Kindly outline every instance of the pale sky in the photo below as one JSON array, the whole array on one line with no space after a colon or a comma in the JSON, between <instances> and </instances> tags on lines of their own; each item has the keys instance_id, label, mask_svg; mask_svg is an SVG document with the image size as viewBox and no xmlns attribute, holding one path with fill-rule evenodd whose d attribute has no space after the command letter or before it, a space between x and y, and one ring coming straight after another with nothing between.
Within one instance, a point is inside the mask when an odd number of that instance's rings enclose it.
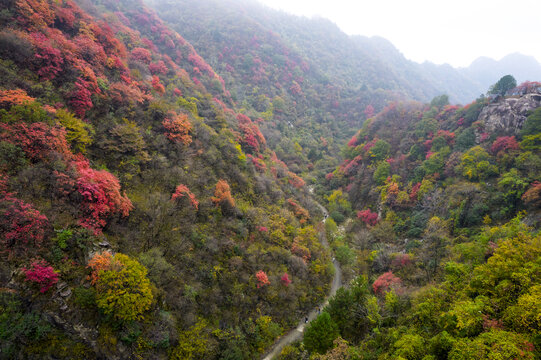
<instances>
[{"instance_id":1,"label":"pale sky","mask_svg":"<svg viewBox=\"0 0 541 360\"><path fill-rule=\"evenodd\" d=\"M432 0L288 0L258 0L268 6L298 15L325 17L335 23L345 32L350 35L381 36L392 42L406 58L417 62L430 61L437 64L448 63L456 67L466 67L479 56L485 56L498 60L510 53L519 52L525 55L531 55L541 62L541 0L452 0L446 1Z\"/></svg>"}]
</instances>

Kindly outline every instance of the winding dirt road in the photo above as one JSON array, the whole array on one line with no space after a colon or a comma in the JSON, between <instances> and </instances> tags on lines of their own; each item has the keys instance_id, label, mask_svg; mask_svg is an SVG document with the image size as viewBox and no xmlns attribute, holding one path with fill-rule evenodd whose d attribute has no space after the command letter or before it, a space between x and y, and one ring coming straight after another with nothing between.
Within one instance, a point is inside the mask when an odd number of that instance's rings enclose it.
<instances>
[{"instance_id":1,"label":"winding dirt road","mask_svg":"<svg viewBox=\"0 0 541 360\"><path fill-rule=\"evenodd\" d=\"M297 327L280 338L267 352L262 358L264 360L271 360L280 353L285 346L299 340L302 336L304 329L307 324L305 322L305 318L300 319ZM342 286L342 273L339 262L333 258L333 262L335 269L335 273L332 281L330 293L322 304L319 305L319 309L323 309L328 303L329 298L335 295L336 291ZM325 230L320 235L321 244L326 248L330 248L326 237ZM308 323L317 317L318 313L318 308L314 308L308 315ZM328 216L328 212L319 202L318 204L324 215L324 220L321 222L324 224Z\"/></svg>"}]
</instances>

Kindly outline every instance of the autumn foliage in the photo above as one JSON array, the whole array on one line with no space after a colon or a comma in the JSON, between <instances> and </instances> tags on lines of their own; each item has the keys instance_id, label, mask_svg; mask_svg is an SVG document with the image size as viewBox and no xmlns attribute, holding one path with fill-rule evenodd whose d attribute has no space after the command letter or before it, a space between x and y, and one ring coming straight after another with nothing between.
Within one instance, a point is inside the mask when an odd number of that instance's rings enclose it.
<instances>
[{"instance_id":1,"label":"autumn foliage","mask_svg":"<svg viewBox=\"0 0 541 360\"><path fill-rule=\"evenodd\" d=\"M2 247L0 251L10 254L8 255L22 254L34 249L41 247L44 240L49 229L49 223L47 217L34 208L31 204L26 203L16 198L9 194L0 194L0 230Z\"/></svg>"},{"instance_id":2,"label":"autumn foliage","mask_svg":"<svg viewBox=\"0 0 541 360\"><path fill-rule=\"evenodd\" d=\"M142 318L142 313L149 309L153 299L150 282L146 276L148 270L137 261L124 254L117 253L112 257L108 255L101 257L89 265L97 272L94 283L97 292L96 299L96 303L101 310L106 314L110 314L115 318L124 321L136 320Z\"/></svg>"},{"instance_id":3,"label":"autumn foliage","mask_svg":"<svg viewBox=\"0 0 541 360\"><path fill-rule=\"evenodd\" d=\"M253 152L257 153L264 149L266 145L266 141L258 126L252 122L250 118L242 114L238 114L237 119L239 123L239 128L242 132L243 136L240 142L246 147L247 151Z\"/></svg>"},{"instance_id":4,"label":"autumn foliage","mask_svg":"<svg viewBox=\"0 0 541 360\"><path fill-rule=\"evenodd\" d=\"M186 197L189 199L190 203L196 211L198 209L199 203L195 196L189 189L186 185L182 184L181 184L176 187L174 194L172 194L171 201L178 201L183 198Z\"/></svg>"},{"instance_id":5,"label":"autumn foliage","mask_svg":"<svg viewBox=\"0 0 541 360\"><path fill-rule=\"evenodd\" d=\"M6 141L20 147L25 153L28 158L33 161L44 160L48 159L51 152L55 152L69 158L71 154L66 138L66 132L64 128L60 126L50 126L42 122L28 124L20 122L12 125L4 124L0 124L0 140Z\"/></svg>"},{"instance_id":6,"label":"autumn foliage","mask_svg":"<svg viewBox=\"0 0 541 360\"><path fill-rule=\"evenodd\" d=\"M189 134L192 128L192 126L188 119L188 116L185 114L177 114L173 112L169 112L167 119L166 117L162 123L162 124L166 130L165 134L168 139L173 142L188 145L192 142L192 138Z\"/></svg>"},{"instance_id":7,"label":"autumn foliage","mask_svg":"<svg viewBox=\"0 0 541 360\"><path fill-rule=\"evenodd\" d=\"M267 285L270 285L270 282L266 273L262 270L261 270L256 273L257 284L257 288L260 288Z\"/></svg>"},{"instance_id":8,"label":"autumn foliage","mask_svg":"<svg viewBox=\"0 0 541 360\"><path fill-rule=\"evenodd\" d=\"M384 273L377 278L374 282L372 286L374 293L378 295L382 295L383 294L392 288L399 286L401 284L401 280L390 271L385 273Z\"/></svg>"},{"instance_id":9,"label":"autumn foliage","mask_svg":"<svg viewBox=\"0 0 541 360\"><path fill-rule=\"evenodd\" d=\"M290 278L289 280L289 275L286 273L284 273L281 278L281 282L284 286L288 287L291 282Z\"/></svg>"},{"instance_id":10,"label":"autumn foliage","mask_svg":"<svg viewBox=\"0 0 541 360\"><path fill-rule=\"evenodd\" d=\"M377 224L378 222L378 214L373 212L372 213L370 209L366 209L357 212L357 218L364 222L367 225L373 226Z\"/></svg>"},{"instance_id":11,"label":"autumn foliage","mask_svg":"<svg viewBox=\"0 0 541 360\"><path fill-rule=\"evenodd\" d=\"M82 226L93 229L96 233L100 233L108 218L116 214L126 217L129 213L133 206L130 200L120 192L120 184L115 176L104 170L95 170L91 168L87 160L80 160L75 162L75 166L78 174L76 185L77 192L83 196L82 207L83 211L87 216L79 221Z\"/></svg>"},{"instance_id":12,"label":"autumn foliage","mask_svg":"<svg viewBox=\"0 0 541 360\"><path fill-rule=\"evenodd\" d=\"M0 106L21 105L27 103L31 103L35 101L35 99L29 96L24 90L20 89L14 90L0 90Z\"/></svg>"},{"instance_id":13,"label":"autumn foliage","mask_svg":"<svg viewBox=\"0 0 541 360\"><path fill-rule=\"evenodd\" d=\"M40 292L43 293L47 292L52 286L58 282L58 275L53 268L46 261L42 260L35 260L30 266L29 268L23 268L22 270L25 275L25 281L32 282L36 284L40 287Z\"/></svg>"},{"instance_id":14,"label":"autumn foliage","mask_svg":"<svg viewBox=\"0 0 541 360\"><path fill-rule=\"evenodd\" d=\"M70 164L70 168L72 171L68 174L56 172L57 183L59 190L64 196L68 196L73 193L78 193L82 198L80 202L81 217L79 220L80 225L93 230L96 234L100 234L108 219L117 214L123 217L127 217L133 206L130 200L120 192L120 184L115 176L104 170L95 170L91 168L87 159L80 158Z\"/></svg>"},{"instance_id":15,"label":"autumn foliage","mask_svg":"<svg viewBox=\"0 0 541 360\"><path fill-rule=\"evenodd\" d=\"M491 152L495 155L499 154L501 152L507 152L511 150L517 150L519 149L519 145L516 140L514 136L504 136L502 137L498 137L494 142L491 147Z\"/></svg>"},{"instance_id":16,"label":"autumn foliage","mask_svg":"<svg viewBox=\"0 0 541 360\"><path fill-rule=\"evenodd\" d=\"M299 220L300 223L302 224L309 220L310 219L310 215L308 211L291 198L287 200L287 202L289 206L295 215Z\"/></svg>"},{"instance_id":17,"label":"autumn foliage","mask_svg":"<svg viewBox=\"0 0 541 360\"><path fill-rule=\"evenodd\" d=\"M523 200L525 204L532 206L540 206L541 204L541 182L537 181L534 181L527 190L522 196L522 200Z\"/></svg>"},{"instance_id":18,"label":"autumn foliage","mask_svg":"<svg viewBox=\"0 0 541 360\"><path fill-rule=\"evenodd\" d=\"M89 277L92 285L96 284L99 278L100 271L106 271L110 270L113 266L113 258L111 253L106 251L102 253L96 253L89 261L87 267L92 269L91 275Z\"/></svg>"},{"instance_id":19,"label":"autumn foliage","mask_svg":"<svg viewBox=\"0 0 541 360\"><path fill-rule=\"evenodd\" d=\"M235 207L235 201L232 196L229 184L224 180L219 180L216 186L215 190L214 197L211 198L212 202L216 204L217 206L222 204L226 204L231 207Z\"/></svg>"}]
</instances>

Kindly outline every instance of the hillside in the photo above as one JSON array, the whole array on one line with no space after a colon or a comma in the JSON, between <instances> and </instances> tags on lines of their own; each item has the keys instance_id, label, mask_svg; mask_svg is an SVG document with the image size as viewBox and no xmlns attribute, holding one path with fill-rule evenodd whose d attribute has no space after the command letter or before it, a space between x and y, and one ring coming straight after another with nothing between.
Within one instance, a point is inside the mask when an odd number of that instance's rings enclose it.
<instances>
[{"instance_id":1,"label":"hillside","mask_svg":"<svg viewBox=\"0 0 541 360\"><path fill-rule=\"evenodd\" d=\"M138 0L2 0L0 15L0 359L178 359L233 360L260 359L272 349L284 360L326 360L538 359L541 355L541 262L541 82L528 81L516 86L513 76L487 81L516 62L536 75L536 61L516 55L498 62L476 61L469 70L409 61L386 39L347 36L328 20L296 17L268 9L252 0L180 0L143 2ZM465 106L450 103L468 98Z\"/></svg>"},{"instance_id":2,"label":"hillside","mask_svg":"<svg viewBox=\"0 0 541 360\"><path fill-rule=\"evenodd\" d=\"M307 352L325 354L321 359L491 359L498 356L504 359L538 359L541 348L538 317L541 270L540 199L541 157L541 83L525 83L511 91L515 94L489 103L484 97L465 107L449 105L446 97L435 98L430 104L412 102L392 104L365 123L343 150L345 159L342 165L326 176L328 207L331 217L326 224L328 236L345 275L352 279L349 289L341 289L324 310L326 315L305 330L304 347L287 347L278 359L302 358Z\"/></svg>"},{"instance_id":3,"label":"hillside","mask_svg":"<svg viewBox=\"0 0 541 360\"><path fill-rule=\"evenodd\" d=\"M511 54L498 61L486 58L476 60L467 68L454 68L446 64L438 65L427 62L421 64L408 60L388 41L379 37L348 36L330 21L320 18L311 19L291 15L268 8L253 0L206 0L195 2L187 0L178 0L166 2L151 0L149 4L157 9L161 16L176 29L182 32L217 70L223 77L233 76L236 86L245 86L252 80L245 78L240 79L231 73L233 69L242 71L236 64L229 63L231 68L225 69L217 64L223 61L216 56L230 44L238 44L240 40L238 31L248 31L257 38L264 39L271 33L275 36L273 40L278 42L291 53L298 55L320 76L310 80L312 85L325 80L333 84L333 92L338 98L338 102L349 110L355 109L355 101L373 105L378 111L383 108L380 99L391 100L397 96L425 102L441 94L449 95L451 103L468 104L486 91L488 87L506 74L513 74L519 83L539 79L541 66L534 58L518 54ZM252 55L264 60L264 54L259 50L270 51L266 46L260 49L258 44L250 43Z\"/></svg>"},{"instance_id":4,"label":"hillside","mask_svg":"<svg viewBox=\"0 0 541 360\"><path fill-rule=\"evenodd\" d=\"M1 358L121 359L126 358L256 358L273 340L325 295L333 272L329 253L319 243L316 225L319 210L304 188L304 181L289 169L266 144L255 119L237 109L223 81L186 40L163 24L156 14L137 1L88 3L21 0L7 3L2 11L0 39L0 216L0 344Z\"/></svg>"}]
</instances>

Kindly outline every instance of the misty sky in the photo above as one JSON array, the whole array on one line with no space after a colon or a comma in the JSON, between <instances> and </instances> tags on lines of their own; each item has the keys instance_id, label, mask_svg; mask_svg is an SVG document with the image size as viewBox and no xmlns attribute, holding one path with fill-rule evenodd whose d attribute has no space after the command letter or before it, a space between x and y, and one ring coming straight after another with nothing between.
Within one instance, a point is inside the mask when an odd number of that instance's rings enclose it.
<instances>
[{"instance_id":1,"label":"misty sky","mask_svg":"<svg viewBox=\"0 0 541 360\"><path fill-rule=\"evenodd\" d=\"M419 62L427 60L438 64L448 63L454 66L467 66L479 56L487 56L498 60L507 54L515 52L534 56L541 62L541 0L453 0L449 1L429 0L258 0L266 5L298 15L325 17L337 24L345 33L369 36L378 35L390 40L407 58Z\"/></svg>"}]
</instances>

